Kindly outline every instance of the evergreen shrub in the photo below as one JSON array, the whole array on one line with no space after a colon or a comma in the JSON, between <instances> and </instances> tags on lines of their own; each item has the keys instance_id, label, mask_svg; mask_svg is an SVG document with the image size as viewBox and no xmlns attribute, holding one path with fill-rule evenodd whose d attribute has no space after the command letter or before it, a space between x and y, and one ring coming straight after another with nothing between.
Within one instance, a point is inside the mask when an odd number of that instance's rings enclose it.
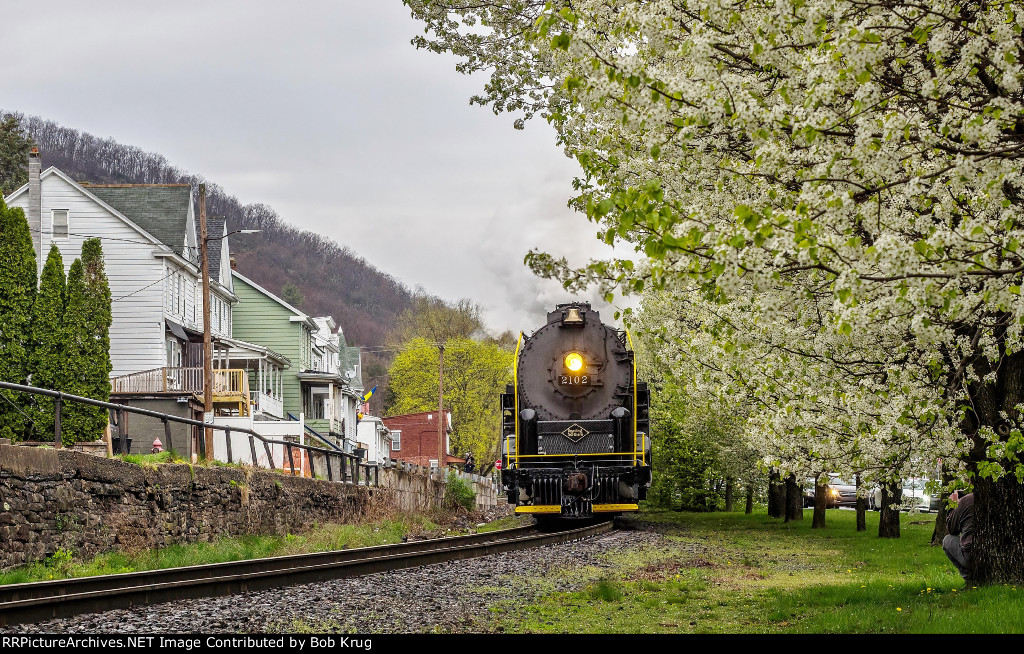
<instances>
[{"instance_id":1,"label":"evergreen shrub","mask_svg":"<svg viewBox=\"0 0 1024 654\"><path fill-rule=\"evenodd\" d=\"M474 509L476 505L476 494L471 485L459 476L456 472L449 470L447 474L445 493L443 504L444 508L449 509L453 509L460 506L470 511Z\"/></svg>"}]
</instances>

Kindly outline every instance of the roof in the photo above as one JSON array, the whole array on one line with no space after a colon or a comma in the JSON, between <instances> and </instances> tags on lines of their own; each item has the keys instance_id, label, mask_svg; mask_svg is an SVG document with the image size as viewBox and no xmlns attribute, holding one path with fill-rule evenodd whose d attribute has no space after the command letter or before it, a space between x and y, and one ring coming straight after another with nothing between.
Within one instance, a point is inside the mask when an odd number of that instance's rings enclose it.
<instances>
[{"instance_id":1,"label":"roof","mask_svg":"<svg viewBox=\"0 0 1024 654\"><path fill-rule=\"evenodd\" d=\"M291 367L291 360L267 347L238 339L222 337L220 340L231 346L232 350L229 354L229 358L241 358L237 356L242 353L234 350L244 350L263 355L267 358L282 364L286 367Z\"/></svg>"},{"instance_id":2,"label":"roof","mask_svg":"<svg viewBox=\"0 0 1024 654\"><path fill-rule=\"evenodd\" d=\"M191 201L191 186L186 184L144 185L122 184L97 184L82 182L81 186L128 218L169 247L176 253L190 260L196 260L195 253L185 252L187 222Z\"/></svg>"},{"instance_id":3,"label":"roof","mask_svg":"<svg viewBox=\"0 0 1024 654\"><path fill-rule=\"evenodd\" d=\"M419 427L437 432L434 421L426 416L438 413L436 409L435 410L389 416L382 418L386 426L393 430L400 427ZM447 419L447 432L452 430L451 418L451 409L445 408L444 412Z\"/></svg>"},{"instance_id":4,"label":"roof","mask_svg":"<svg viewBox=\"0 0 1024 654\"><path fill-rule=\"evenodd\" d=\"M226 239L222 237L226 234L225 227L226 219L222 217L207 217L207 236L208 259L210 267L209 273L211 280L221 282L221 257L222 245ZM195 217L195 226L197 237L201 234L200 223L199 217Z\"/></svg>"},{"instance_id":5,"label":"roof","mask_svg":"<svg viewBox=\"0 0 1024 654\"><path fill-rule=\"evenodd\" d=\"M113 214L155 245L164 245L156 237L123 213L100 198L69 177L66 173L55 167L51 166L41 173L41 179L45 179L51 175L55 175L80 192ZM28 190L28 182L5 198L5 202L10 203Z\"/></svg>"},{"instance_id":6,"label":"roof","mask_svg":"<svg viewBox=\"0 0 1024 654\"><path fill-rule=\"evenodd\" d=\"M297 377L303 381L321 381L335 383L344 390L345 382L340 374L327 371L304 370L297 373Z\"/></svg>"}]
</instances>

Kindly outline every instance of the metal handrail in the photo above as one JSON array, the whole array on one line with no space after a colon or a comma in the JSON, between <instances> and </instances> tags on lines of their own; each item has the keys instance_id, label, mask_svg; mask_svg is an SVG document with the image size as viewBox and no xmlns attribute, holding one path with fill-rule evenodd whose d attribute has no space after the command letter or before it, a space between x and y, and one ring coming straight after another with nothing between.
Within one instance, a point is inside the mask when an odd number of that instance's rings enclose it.
<instances>
[{"instance_id":1,"label":"metal handrail","mask_svg":"<svg viewBox=\"0 0 1024 654\"><path fill-rule=\"evenodd\" d=\"M333 443L332 443L311 427L304 422L303 424L304 430L308 432L316 438L340 452L344 451L342 448ZM290 412L286 415L293 420L299 420L296 416Z\"/></svg>"},{"instance_id":2,"label":"metal handrail","mask_svg":"<svg viewBox=\"0 0 1024 654\"><path fill-rule=\"evenodd\" d=\"M286 447L292 476L296 476L292 448L325 455L328 480L334 481L329 456L338 456L341 463L342 481L346 481L346 464L351 466L354 484L360 483L359 467L367 468L367 485L373 467L374 485L380 485L376 466L358 463L359 459L351 454L305 444L267 438L249 428L213 424L156 411L69 394L59 391L0 381L0 388L55 398L55 448L61 448L60 424L61 404L66 401L76 402L108 409L117 413L117 423L122 452L126 449L127 430L121 427L124 423L121 417L123 413L133 413L160 419L164 423L165 431L169 431L169 422L173 422L217 430L225 432L228 460L232 464L231 432L241 432L249 435L253 466L257 465L255 438L263 443L271 469L277 470L270 451L270 445L280 445ZM315 476L313 457L309 456L310 472ZM205 449L205 439L199 438L200 447Z\"/></svg>"}]
</instances>

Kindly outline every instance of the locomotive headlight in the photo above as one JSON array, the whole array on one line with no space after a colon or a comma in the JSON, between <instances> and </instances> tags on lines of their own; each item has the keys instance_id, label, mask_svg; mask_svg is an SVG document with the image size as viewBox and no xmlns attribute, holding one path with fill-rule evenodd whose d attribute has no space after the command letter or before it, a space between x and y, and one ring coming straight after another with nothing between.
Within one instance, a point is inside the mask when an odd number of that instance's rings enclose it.
<instances>
[{"instance_id":1,"label":"locomotive headlight","mask_svg":"<svg viewBox=\"0 0 1024 654\"><path fill-rule=\"evenodd\" d=\"M565 366L570 372L577 372L583 369L584 362L582 356L579 354L574 352L567 355L564 360Z\"/></svg>"}]
</instances>

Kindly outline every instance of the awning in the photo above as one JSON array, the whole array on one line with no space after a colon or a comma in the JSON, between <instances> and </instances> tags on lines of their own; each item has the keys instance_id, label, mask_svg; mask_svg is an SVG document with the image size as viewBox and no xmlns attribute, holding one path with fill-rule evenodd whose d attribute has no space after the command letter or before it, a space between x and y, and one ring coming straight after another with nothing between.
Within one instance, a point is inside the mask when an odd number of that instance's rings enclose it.
<instances>
[{"instance_id":1,"label":"awning","mask_svg":"<svg viewBox=\"0 0 1024 654\"><path fill-rule=\"evenodd\" d=\"M185 341L189 341L190 339L183 326L175 322L165 318L165 323L174 336Z\"/></svg>"},{"instance_id":2,"label":"awning","mask_svg":"<svg viewBox=\"0 0 1024 654\"><path fill-rule=\"evenodd\" d=\"M221 338L220 340L231 348L229 359L266 358L279 364L286 368L291 366L291 361L286 357L264 346L248 342L233 338ZM251 353L257 356L248 356Z\"/></svg>"}]
</instances>

